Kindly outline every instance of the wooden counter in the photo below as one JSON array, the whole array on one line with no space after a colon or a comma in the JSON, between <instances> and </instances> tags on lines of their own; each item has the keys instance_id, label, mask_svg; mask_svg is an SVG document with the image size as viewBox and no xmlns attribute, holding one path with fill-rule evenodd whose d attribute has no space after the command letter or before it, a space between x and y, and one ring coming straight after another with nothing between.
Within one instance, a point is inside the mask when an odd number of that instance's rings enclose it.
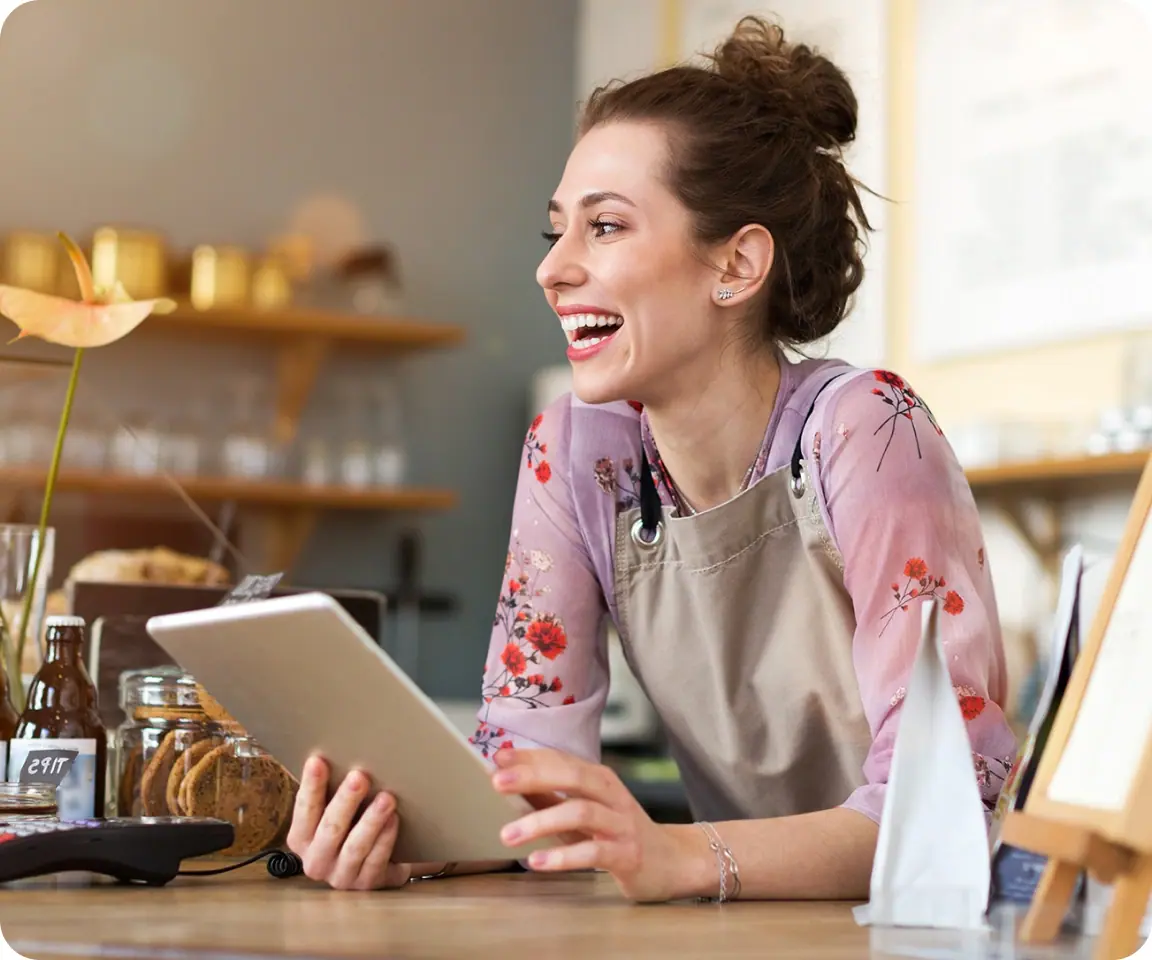
<instances>
[{"instance_id":1,"label":"wooden counter","mask_svg":"<svg viewBox=\"0 0 1152 960\"><path fill-rule=\"evenodd\" d=\"M43 879L0 888L0 930L16 952L34 960L62 960L66 958L248 960L276 957L372 957L378 960L463 960L474 958L505 960L721 960L746 957L779 960L854 960L924 956L970 958L988 955L960 936L916 931L871 931L856 926L849 903L769 903L633 905L621 899L610 877L590 874L562 875L507 874L443 879L413 884L400 890L360 894L334 892L302 878L272 881L260 866L213 878L181 878L165 888L123 887L85 876ZM1044 952L1044 957L1084 955Z\"/></svg>"},{"instance_id":2,"label":"wooden counter","mask_svg":"<svg viewBox=\"0 0 1152 960\"><path fill-rule=\"evenodd\" d=\"M0 930L14 950L35 960L96 956L114 958L162 955L167 960L187 950L187 956L248 952L270 956L374 957L383 960L490 957L518 960L648 958L772 957L776 960L857 960L868 955L868 932L855 926L848 904L678 904L638 906L622 900L609 876L586 874L562 876L514 874L451 878L412 884L404 889L363 894L330 891L303 878L271 880L260 866L213 878L182 878L165 888L128 888L83 878L33 881L0 890Z\"/></svg>"}]
</instances>

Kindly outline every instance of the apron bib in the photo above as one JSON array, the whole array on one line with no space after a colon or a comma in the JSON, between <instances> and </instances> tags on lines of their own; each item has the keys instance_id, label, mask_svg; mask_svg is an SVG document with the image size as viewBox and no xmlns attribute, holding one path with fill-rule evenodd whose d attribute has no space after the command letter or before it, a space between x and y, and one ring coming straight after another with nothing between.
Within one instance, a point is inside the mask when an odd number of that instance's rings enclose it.
<instances>
[{"instance_id":1,"label":"apron bib","mask_svg":"<svg viewBox=\"0 0 1152 960\"><path fill-rule=\"evenodd\" d=\"M627 660L661 719L695 818L709 820L779 817L837 807L864 781L862 766L872 741L851 656L856 617L843 581L842 564L829 535L798 440L791 464L767 475L721 507L683 518L660 504L646 460L643 466L641 507L622 512L617 519L615 573L618 630Z\"/></svg>"}]
</instances>

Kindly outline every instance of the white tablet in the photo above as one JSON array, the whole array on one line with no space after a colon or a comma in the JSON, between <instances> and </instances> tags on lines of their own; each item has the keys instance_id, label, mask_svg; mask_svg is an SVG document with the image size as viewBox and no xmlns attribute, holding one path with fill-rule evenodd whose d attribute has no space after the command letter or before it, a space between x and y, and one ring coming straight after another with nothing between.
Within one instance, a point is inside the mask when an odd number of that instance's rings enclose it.
<instances>
[{"instance_id":1,"label":"white tablet","mask_svg":"<svg viewBox=\"0 0 1152 960\"><path fill-rule=\"evenodd\" d=\"M365 770L377 786L395 794L401 823L394 858L398 862L455 862L525 858L531 850L555 845L554 839L508 848L498 837L503 826L532 809L524 798L497 794L490 781L491 769L441 711L338 604L324 593L306 593L154 617L147 622L147 631L183 669L195 677L264 747L299 779L307 756L319 751L333 767L333 789L353 767Z\"/></svg>"}]
</instances>

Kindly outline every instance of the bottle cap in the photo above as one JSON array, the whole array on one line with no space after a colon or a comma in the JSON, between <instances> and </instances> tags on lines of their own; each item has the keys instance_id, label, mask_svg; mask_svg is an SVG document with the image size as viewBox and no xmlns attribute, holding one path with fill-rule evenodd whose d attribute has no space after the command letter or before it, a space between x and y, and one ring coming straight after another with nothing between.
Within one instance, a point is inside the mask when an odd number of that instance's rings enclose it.
<instances>
[{"instance_id":1,"label":"bottle cap","mask_svg":"<svg viewBox=\"0 0 1152 960\"><path fill-rule=\"evenodd\" d=\"M65 615L53 615L46 618L45 623L45 628L60 627L85 627L86 623L85 619L79 616Z\"/></svg>"}]
</instances>

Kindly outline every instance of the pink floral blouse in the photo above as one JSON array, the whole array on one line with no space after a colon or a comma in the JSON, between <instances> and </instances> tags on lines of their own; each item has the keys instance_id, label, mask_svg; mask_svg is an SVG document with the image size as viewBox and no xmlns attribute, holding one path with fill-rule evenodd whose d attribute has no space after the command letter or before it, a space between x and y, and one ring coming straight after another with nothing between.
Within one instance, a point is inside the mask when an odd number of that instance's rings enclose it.
<instances>
[{"instance_id":1,"label":"pink floral blouse","mask_svg":"<svg viewBox=\"0 0 1152 960\"><path fill-rule=\"evenodd\" d=\"M890 372L875 371L848 382L815 408L816 432L808 455L818 460L817 489L826 525L844 561L844 581L857 615L852 657L873 741L863 766L864 783L843 804L879 822L906 682L919 641L918 601L933 596L943 604L942 630L956 694L971 737L976 778L989 816L1014 761L1017 743L1005 719L1006 675L997 607L977 509L962 469L925 402L904 379ZM586 405L567 394L534 419L524 442L507 559L483 675L482 702L472 743L485 758L504 746L556 748L594 761L600 759L600 717L608 692L606 623L615 617L613 566L616 513L638 505L640 452L647 451L664 504L673 503L642 408L635 404ZM782 361L782 384L752 481L789 463L807 409L790 402L802 382L836 361Z\"/></svg>"}]
</instances>

